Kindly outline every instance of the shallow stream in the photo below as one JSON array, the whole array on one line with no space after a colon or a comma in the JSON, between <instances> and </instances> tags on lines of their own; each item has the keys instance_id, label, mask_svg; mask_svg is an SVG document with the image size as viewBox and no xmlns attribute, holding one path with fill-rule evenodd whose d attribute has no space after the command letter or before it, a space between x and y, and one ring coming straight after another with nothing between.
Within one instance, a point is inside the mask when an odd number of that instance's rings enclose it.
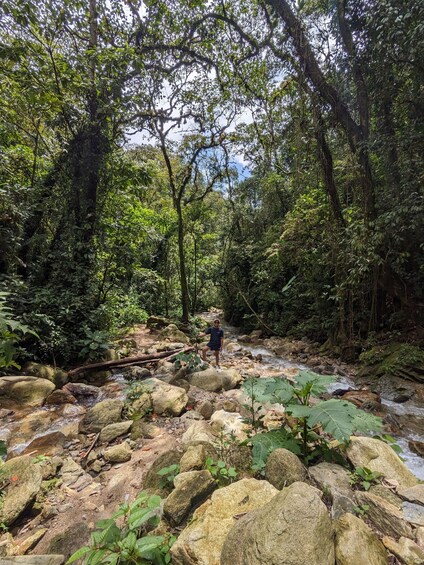
<instances>
[{"instance_id":1,"label":"shallow stream","mask_svg":"<svg viewBox=\"0 0 424 565\"><path fill-rule=\"evenodd\" d=\"M407 441L419 441L424 442L424 404L412 400L402 403L393 402L382 397L381 402L384 413L395 417L400 424L400 431L396 434L391 434L402 450L400 456L408 467L419 479L424 481L424 459L410 450ZM260 355L262 359L261 363L264 368L280 369L297 368L303 370L314 369L304 364L292 361L276 355L272 350L262 346L253 346L243 343L243 349L250 352L256 357ZM359 388L354 379L338 375L334 375L337 381L328 388L328 392L345 389L346 391ZM223 325L226 339L237 339L239 335L237 329L224 323Z\"/></svg>"}]
</instances>

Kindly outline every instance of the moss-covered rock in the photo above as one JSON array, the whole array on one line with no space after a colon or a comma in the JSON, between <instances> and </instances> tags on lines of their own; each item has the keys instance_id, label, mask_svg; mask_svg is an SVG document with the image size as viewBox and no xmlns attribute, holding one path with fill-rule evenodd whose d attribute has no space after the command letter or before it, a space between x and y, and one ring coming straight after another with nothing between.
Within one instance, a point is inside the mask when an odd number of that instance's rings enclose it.
<instances>
[{"instance_id":1,"label":"moss-covered rock","mask_svg":"<svg viewBox=\"0 0 424 565\"><path fill-rule=\"evenodd\" d=\"M414 345L404 343L402 344L396 343L388 346L377 346L361 354L360 359L364 365L357 376L373 376L378 378L387 375L404 378L405 379L420 382L424 382L424 350Z\"/></svg>"}]
</instances>

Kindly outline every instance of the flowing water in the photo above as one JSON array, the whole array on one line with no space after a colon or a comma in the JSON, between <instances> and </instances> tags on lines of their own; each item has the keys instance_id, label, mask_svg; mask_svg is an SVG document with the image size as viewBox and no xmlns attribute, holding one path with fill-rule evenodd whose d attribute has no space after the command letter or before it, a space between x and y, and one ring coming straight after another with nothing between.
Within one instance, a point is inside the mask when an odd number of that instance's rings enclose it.
<instances>
[{"instance_id":1,"label":"flowing water","mask_svg":"<svg viewBox=\"0 0 424 565\"><path fill-rule=\"evenodd\" d=\"M20 412L11 414L2 418L0 422L0 440L7 440L10 449L16 454L20 453L35 439L77 424L86 409L80 405L66 405L64 406L52 406L35 409L25 408ZM399 425L400 431L395 437L398 444L402 449L401 456L410 470L420 479L424 481L424 459L412 452L408 445L408 441L424 441L424 405L412 400L402 403L398 403L382 398L382 405L384 412L394 418ZM261 365L264 370L271 369L275 371L293 368L304 370L310 369L307 365L295 362L276 355L271 349L261 346L251 346L243 343L243 350L249 352L256 358L261 357ZM121 374L114 374L112 382L107 383L101 390L100 396L96 399L91 399L88 405L108 397L123 398L126 382ZM353 378L342 376L334 376L337 380L327 389L330 393L336 390L347 390L357 388ZM226 339L236 340L239 334L235 328L223 324ZM224 353L223 364L227 355L234 355L230 353Z\"/></svg>"},{"instance_id":2,"label":"flowing water","mask_svg":"<svg viewBox=\"0 0 424 565\"><path fill-rule=\"evenodd\" d=\"M386 399L382 398L381 402L385 414L392 415L400 425L400 431L396 434L392 434L402 451L399 455L404 461L407 466L420 480L424 480L424 459L410 450L408 443L410 441L424 441L424 404L416 402L412 400L402 403L396 403ZM298 368L302 370L312 369L304 364L293 362L276 355L273 351L265 347L251 346L243 343L243 349L250 352L256 357L260 355L262 359L261 363L265 370L267 368L277 369ZM343 376L335 375L336 381L328 387L328 392L332 393L337 390L349 390L358 388L353 378ZM226 338L233 339L237 339L238 335L236 328L224 324Z\"/></svg>"}]
</instances>

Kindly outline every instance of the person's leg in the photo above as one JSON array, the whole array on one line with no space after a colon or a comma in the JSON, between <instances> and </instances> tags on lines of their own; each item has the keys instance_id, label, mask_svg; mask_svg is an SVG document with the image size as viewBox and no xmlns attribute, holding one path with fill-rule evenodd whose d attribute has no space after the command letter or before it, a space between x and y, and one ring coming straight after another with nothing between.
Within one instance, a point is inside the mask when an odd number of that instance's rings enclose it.
<instances>
[{"instance_id":1,"label":"person's leg","mask_svg":"<svg viewBox=\"0 0 424 565\"><path fill-rule=\"evenodd\" d=\"M205 346L202 350L202 360L206 362L207 360L206 356L207 352L211 349L207 346Z\"/></svg>"},{"instance_id":2,"label":"person's leg","mask_svg":"<svg viewBox=\"0 0 424 565\"><path fill-rule=\"evenodd\" d=\"M214 350L215 357L216 361L216 366L220 367L219 366L219 350Z\"/></svg>"}]
</instances>

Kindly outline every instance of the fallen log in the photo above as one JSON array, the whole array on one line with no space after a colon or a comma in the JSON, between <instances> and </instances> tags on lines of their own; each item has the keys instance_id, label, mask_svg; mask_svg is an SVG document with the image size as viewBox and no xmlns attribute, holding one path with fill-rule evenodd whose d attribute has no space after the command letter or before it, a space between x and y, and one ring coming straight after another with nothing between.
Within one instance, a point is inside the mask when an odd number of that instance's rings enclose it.
<instances>
[{"instance_id":1,"label":"fallen log","mask_svg":"<svg viewBox=\"0 0 424 565\"><path fill-rule=\"evenodd\" d=\"M71 377L88 370L97 369L104 369L114 367L121 367L129 365L135 365L158 361L162 359L171 359L180 353L184 353L193 350L193 347L186 347L180 349L152 354L146 354L138 356L128 357L117 360L106 361L80 366L68 371L68 376Z\"/></svg>"}]
</instances>

